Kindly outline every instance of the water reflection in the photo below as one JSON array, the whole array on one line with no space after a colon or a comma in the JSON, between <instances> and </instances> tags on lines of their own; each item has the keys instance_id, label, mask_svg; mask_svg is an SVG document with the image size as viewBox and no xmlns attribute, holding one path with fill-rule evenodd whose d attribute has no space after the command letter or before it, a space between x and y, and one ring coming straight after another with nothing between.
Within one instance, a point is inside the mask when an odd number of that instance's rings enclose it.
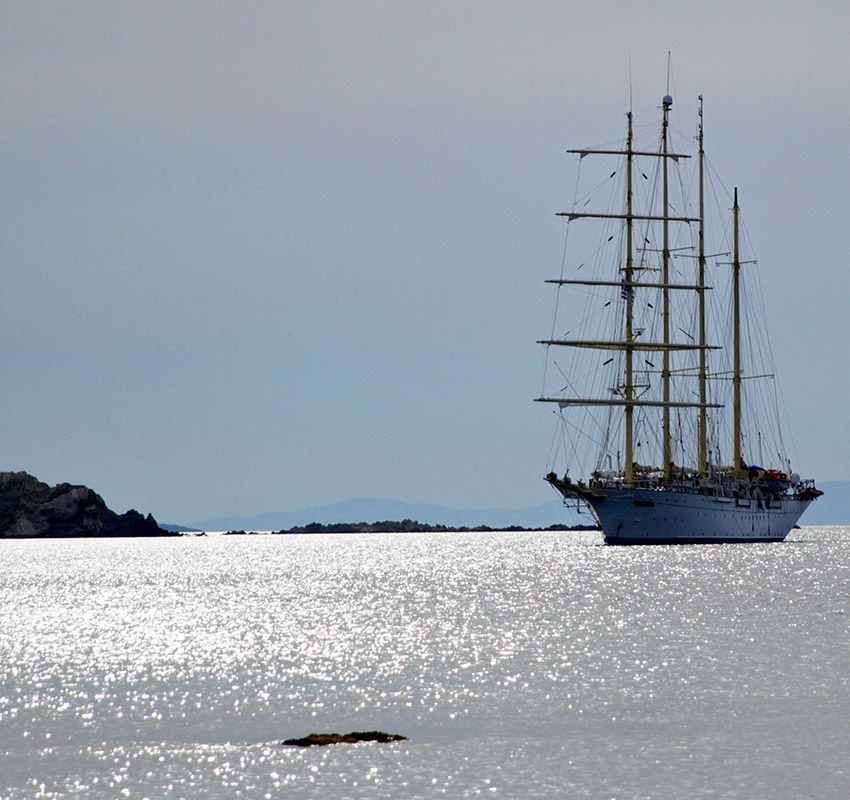
<instances>
[{"instance_id":1,"label":"water reflection","mask_svg":"<svg viewBox=\"0 0 850 800\"><path fill-rule=\"evenodd\" d=\"M0 743L7 797L354 797L487 796L562 797L566 785L573 796L658 796L671 779L684 795L705 796L708 785L730 797L777 796L844 797L849 693L846 684L848 565L847 529L797 530L785 545L602 548L597 534L446 534L237 537L148 541L4 542L0 580ZM281 739L314 731L376 728L406 734L410 742L301 751L277 746ZM740 743L759 742L757 765Z\"/></svg>"}]
</instances>

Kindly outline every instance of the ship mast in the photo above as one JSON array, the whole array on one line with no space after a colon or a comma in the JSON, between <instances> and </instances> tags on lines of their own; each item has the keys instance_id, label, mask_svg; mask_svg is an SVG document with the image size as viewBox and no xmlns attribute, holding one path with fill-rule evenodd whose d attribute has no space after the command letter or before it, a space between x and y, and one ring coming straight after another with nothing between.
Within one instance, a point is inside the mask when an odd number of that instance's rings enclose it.
<instances>
[{"instance_id":1,"label":"ship mast","mask_svg":"<svg viewBox=\"0 0 850 800\"><path fill-rule=\"evenodd\" d=\"M555 339L539 340L537 344L624 352L625 360L623 382L612 390L611 397L538 397L537 402L556 403L562 408L576 406L623 407L625 431L623 482L633 486L635 479L634 409L638 407L662 408L664 415L664 470L666 477L671 477L672 447L669 412L671 408L701 408L722 406L707 403L703 394L698 402L670 400L670 352L718 349L705 343L704 331L700 343L673 342L670 336L670 290L702 292L705 288L703 279L696 286L670 282L669 269L670 256L669 237L669 222L684 223L700 222L700 218L670 215L668 191L668 161L690 157L686 154L668 151L668 112L673 100L668 95L663 98L664 115L662 146L659 151L635 150L632 111L627 112L627 136L625 149L571 149L567 151L580 157L606 155L626 157L626 202L625 213L571 211L557 213L569 222L579 219L619 220L625 223L625 265L620 267L620 280L560 278L545 281L552 284L609 287L619 287L625 300L625 328L622 339ZM662 222L664 227L663 274L661 282L636 280L634 260L634 225L635 221ZM633 171L636 157L661 158L663 166L664 187L662 214L635 214L633 192ZM634 289L659 289L663 290L664 326L662 341L656 342L642 340L634 328ZM661 352L663 356L663 398L659 400L637 396L634 376L634 352Z\"/></svg>"},{"instance_id":2,"label":"ship mast","mask_svg":"<svg viewBox=\"0 0 850 800\"><path fill-rule=\"evenodd\" d=\"M672 100L671 95L665 95L662 101L663 114L662 119L662 160L663 188L663 227L662 262L662 283L664 287L662 291L663 344L670 345L670 308L669 275L670 252L669 243L669 198L668 175L668 118ZM672 441L670 419L670 349L665 349L663 353L662 379L663 411L663 467L665 480L670 480L672 476Z\"/></svg>"},{"instance_id":3,"label":"ship mast","mask_svg":"<svg viewBox=\"0 0 850 800\"><path fill-rule=\"evenodd\" d=\"M705 246L704 174L704 162L705 158L703 138L703 117L702 96L699 95L699 116L698 135L699 155L698 159L699 175L699 211L698 258L699 342L701 346L699 354L699 395L700 405L698 421L698 467L701 474L708 475L707 419L706 398L707 396L706 331L705 272L706 263Z\"/></svg>"},{"instance_id":4,"label":"ship mast","mask_svg":"<svg viewBox=\"0 0 850 800\"><path fill-rule=\"evenodd\" d=\"M631 287L633 278L633 125L631 109L627 115L628 123L626 157L627 161L626 234L626 249L625 284L629 287L626 292L626 308L624 396L626 403L624 410L625 418L625 467L624 480L627 485L632 485L634 481L634 419L633 340L633 291Z\"/></svg>"},{"instance_id":5,"label":"ship mast","mask_svg":"<svg viewBox=\"0 0 850 800\"><path fill-rule=\"evenodd\" d=\"M741 365L740 297L740 269L741 265L739 251L739 211L737 186L734 190L733 217L733 260L732 264L733 274L733 391L733 469L735 473L743 469L742 444L741 438L742 434L741 384L742 382Z\"/></svg>"}]
</instances>

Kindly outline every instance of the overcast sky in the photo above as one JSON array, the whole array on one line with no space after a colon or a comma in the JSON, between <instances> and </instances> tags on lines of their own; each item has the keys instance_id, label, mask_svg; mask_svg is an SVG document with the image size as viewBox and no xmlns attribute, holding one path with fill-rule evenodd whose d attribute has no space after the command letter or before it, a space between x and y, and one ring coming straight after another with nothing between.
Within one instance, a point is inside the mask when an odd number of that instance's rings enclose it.
<instances>
[{"instance_id":1,"label":"overcast sky","mask_svg":"<svg viewBox=\"0 0 850 800\"><path fill-rule=\"evenodd\" d=\"M707 148L727 184L741 186L748 231L759 256L782 384L803 476L850 480L848 195L850 191L850 6L844 2L536 2L266 2L0 2L2 55L2 233L0 469L26 469L47 482L86 483L120 511L132 506L170 522L301 508L359 496L463 506L525 506L553 499L542 479L554 424L549 410L533 403L541 384L543 354L534 341L548 335L552 296L542 280L558 274L564 221L554 216L571 198L571 164L564 149L620 138L632 80L636 121L652 124L666 86L667 51L672 51L672 90L680 128L691 127L697 94L705 96Z\"/></svg>"}]
</instances>

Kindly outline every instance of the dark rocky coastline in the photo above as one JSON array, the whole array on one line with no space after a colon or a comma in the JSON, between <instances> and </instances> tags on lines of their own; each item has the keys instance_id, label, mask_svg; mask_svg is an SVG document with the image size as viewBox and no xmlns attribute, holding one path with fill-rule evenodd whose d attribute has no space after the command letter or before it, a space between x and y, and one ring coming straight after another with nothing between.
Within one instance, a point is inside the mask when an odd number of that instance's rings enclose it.
<instances>
[{"instance_id":1,"label":"dark rocky coastline","mask_svg":"<svg viewBox=\"0 0 850 800\"><path fill-rule=\"evenodd\" d=\"M98 494L86 486L62 483L52 487L25 472L0 472L0 538L39 538L172 536L178 534L161 529L150 514L145 516L133 509L121 514L112 511Z\"/></svg>"}]
</instances>

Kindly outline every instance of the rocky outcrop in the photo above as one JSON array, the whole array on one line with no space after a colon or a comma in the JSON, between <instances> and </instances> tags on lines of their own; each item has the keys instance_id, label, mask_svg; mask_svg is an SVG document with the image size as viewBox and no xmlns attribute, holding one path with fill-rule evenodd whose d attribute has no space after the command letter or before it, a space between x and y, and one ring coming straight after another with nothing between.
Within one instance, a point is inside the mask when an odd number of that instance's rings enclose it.
<instances>
[{"instance_id":1,"label":"rocky outcrop","mask_svg":"<svg viewBox=\"0 0 850 800\"><path fill-rule=\"evenodd\" d=\"M363 732L355 731L347 734L331 733L312 733L305 737L284 740L282 744L286 746L296 746L300 747L321 746L344 743L376 742L387 743L407 740L405 736L377 731L369 731Z\"/></svg>"},{"instance_id":2,"label":"rocky outcrop","mask_svg":"<svg viewBox=\"0 0 850 800\"><path fill-rule=\"evenodd\" d=\"M177 535L160 528L150 514L144 516L134 509L120 515L109 509L103 499L91 489L85 486L64 483L51 487L25 472L0 472L0 538L123 536L129 537Z\"/></svg>"}]
</instances>

